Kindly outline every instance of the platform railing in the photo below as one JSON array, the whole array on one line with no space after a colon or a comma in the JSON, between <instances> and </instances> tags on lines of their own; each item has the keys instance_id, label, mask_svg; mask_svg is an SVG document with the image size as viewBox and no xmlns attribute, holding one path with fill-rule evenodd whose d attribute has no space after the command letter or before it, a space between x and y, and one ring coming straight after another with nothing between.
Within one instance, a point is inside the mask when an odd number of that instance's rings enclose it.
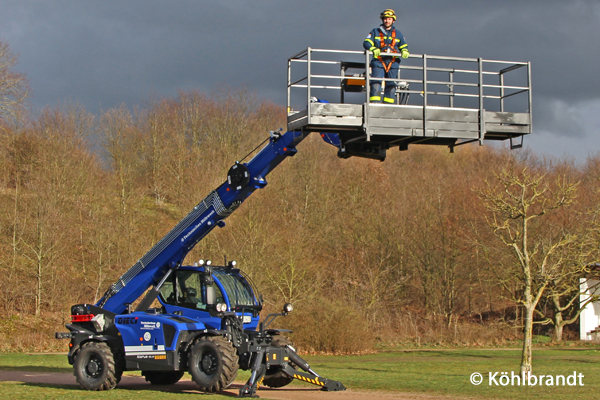
<instances>
[{"instance_id":1,"label":"platform railing","mask_svg":"<svg viewBox=\"0 0 600 400\"><path fill-rule=\"evenodd\" d=\"M407 104L417 98L416 105L423 106L423 130L427 130L427 110L431 105L440 107L479 109L481 115L479 141L483 140L485 123L484 118L486 109L492 108L503 113L506 109L506 102L517 98L518 112L525 112L531 114L531 67L529 62L520 62L458 57L437 56L422 54L411 54L408 60L402 60L398 79L375 78L382 83L382 91L386 82L394 82L398 85L397 99L403 98ZM372 78L369 63L371 55L369 51L351 51L308 48L288 59L287 105L289 116L305 108L316 98L331 101L335 90L339 93L339 103L369 103L369 89ZM350 88L346 83L352 81L362 83L360 90L365 95L356 97L351 102L345 95ZM514 71L525 68L525 73L515 77ZM295 91L305 91L300 96L300 102L295 95ZM476 100L476 104L457 104L468 103L468 99ZM438 99L448 97L443 105ZM348 71L352 69L359 72L349 75ZM497 101L495 105L490 105L489 101ZM516 83L507 84L507 79ZM359 91L354 87L353 92ZM396 53L392 56L401 56Z\"/></svg>"}]
</instances>

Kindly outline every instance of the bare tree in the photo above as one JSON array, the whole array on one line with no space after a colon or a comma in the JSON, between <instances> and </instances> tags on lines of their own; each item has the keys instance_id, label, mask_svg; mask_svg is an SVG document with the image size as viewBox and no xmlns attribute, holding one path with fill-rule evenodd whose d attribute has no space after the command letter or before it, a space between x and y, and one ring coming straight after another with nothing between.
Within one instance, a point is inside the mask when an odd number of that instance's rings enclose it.
<instances>
[{"instance_id":1,"label":"bare tree","mask_svg":"<svg viewBox=\"0 0 600 400\"><path fill-rule=\"evenodd\" d=\"M49 233L48 214L46 210L38 210L34 228L33 229L31 241L22 240L22 253L31 262L35 284L34 294L35 302L35 315L40 316L42 304L46 296L46 291L44 285L48 271L58 256L57 245L60 241L53 238L48 239Z\"/></svg>"},{"instance_id":2,"label":"bare tree","mask_svg":"<svg viewBox=\"0 0 600 400\"><path fill-rule=\"evenodd\" d=\"M599 301L600 296L595 294L586 296L586 300L581 302L580 282L578 278L586 275L587 266L573 267L574 273L554 281L548 290L547 298L553 313L552 317L548 317L542 322L554 325L553 341L558 342L562 341L564 327L577 321L581 313L586 307L590 303ZM595 293L596 285L592 285L590 293Z\"/></svg>"},{"instance_id":3,"label":"bare tree","mask_svg":"<svg viewBox=\"0 0 600 400\"><path fill-rule=\"evenodd\" d=\"M11 50L7 43L0 41L0 120L17 115L17 109L24 101L29 93L27 81L24 75L14 72L13 68L17 61L17 57Z\"/></svg>"},{"instance_id":4,"label":"bare tree","mask_svg":"<svg viewBox=\"0 0 600 400\"><path fill-rule=\"evenodd\" d=\"M494 247L495 243L482 243L489 261L496 266L495 271L501 285L512 301L522 306L524 310L524 334L522 356L520 369L521 373L530 373L532 369L532 341L535 310L546 289L557 279L563 275L571 272L569 268L569 260L572 253L566 250L577 242L580 238L564 229L556 230L546 222L551 214L573 205L579 182L571 182L562 175L551 183L546 175L529 171L527 167L519 168L511 165L496 176L496 184L486 181L486 186L479 191L479 195L490 212L488 223L496 238L500 239L500 247Z\"/></svg>"}]
</instances>

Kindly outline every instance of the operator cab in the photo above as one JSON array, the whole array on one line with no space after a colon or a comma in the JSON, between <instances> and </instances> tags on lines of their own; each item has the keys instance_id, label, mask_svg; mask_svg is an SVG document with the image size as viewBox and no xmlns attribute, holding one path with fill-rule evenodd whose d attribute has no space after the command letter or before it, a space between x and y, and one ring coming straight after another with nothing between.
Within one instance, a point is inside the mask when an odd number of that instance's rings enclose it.
<instances>
[{"instance_id":1,"label":"operator cab","mask_svg":"<svg viewBox=\"0 0 600 400\"><path fill-rule=\"evenodd\" d=\"M211 266L209 261L201 260L193 266L183 266L177 269L161 287L158 299L168 314L175 314L197 319L213 329L221 329L222 318L217 314L225 312L234 312L242 318L245 329L255 329L258 324L259 314L262 309L262 302L254 285L248 276L235 267L235 262L231 262L226 266Z\"/></svg>"}]
</instances>

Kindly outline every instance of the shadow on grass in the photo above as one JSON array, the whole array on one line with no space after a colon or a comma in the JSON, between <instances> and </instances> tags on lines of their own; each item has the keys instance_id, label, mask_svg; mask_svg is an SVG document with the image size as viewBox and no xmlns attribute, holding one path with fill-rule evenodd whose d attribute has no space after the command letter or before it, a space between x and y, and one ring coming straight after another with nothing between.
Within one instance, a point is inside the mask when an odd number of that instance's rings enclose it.
<instances>
[{"instance_id":1,"label":"shadow on grass","mask_svg":"<svg viewBox=\"0 0 600 400\"><path fill-rule=\"evenodd\" d=\"M357 371L361 371L380 372L387 372L385 373L392 372L388 369L379 369L375 368L357 367L345 367L345 369L350 370Z\"/></svg>"},{"instance_id":2,"label":"shadow on grass","mask_svg":"<svg viewBox=\"0 0 600 400\"><path fill-rule=\"evenodd\" d=\"M412 356L422 358L422 357L437 358L443 357L446 358L462 358L466 357L475 358L498 358L498 353L489 353L479 350L472 350L474 353L469 353L469 350L458 350L453 349L449 350L397 350L384 353L386 357L393 357L393 354L401 354L407 357Z\"/></svg>"},{"instance_id":3,"label":"shadow on grass","mask_svg":"<svg viewBox=\"0 0 600 400\"><path fill-rule=\"evenodd\" d=\"M567 361L575 363L590 364L594 364L594 365L598 364L598 360L592 360L574 359L564 359L564 361Z\"/></svg>"},{"instance_id":4,"label":"shadow on grass","mask_svg":"<svg viewBox=\"0 0 600 400\"><path fill-rule=\"evenodd\" d=\"M114 392L127 391L145 392L149 395L154 392L180 394L192 394L196 395L201 394L213 394L198 391L196 387L190 387L190 385L185 385L185 382L171 385L152 385L145 383L130 383L120 384L114 389L110 391L116 391ZM20 382L24 386L35 388L58 389L66 390L76 392L89 393L77 384L60 384L52 383L30 382ZM237 397L237 389L235 393L224 392L226 391L215 393L217 394L229 397Z\"/></svg>"},{"instance_id":5,"label":"shadow on grass","mask_svg":"<svg viewBox=\"0 0 600 400\"><path fill-rule=\"evenodd\" d=\"M568 351L572 352L587 351L589 352L600 351L600 348L594 347L570 347L564 346L566 347L557 347L541 348L537 348L533 350L543 351L545 350L554 351Z\"/></svg>"},{"instance_id":6,"label":"shadow on grass","mask_svg":"<svg viewBox=\"0 0 600 400\"><path fill-rule=\"evenodd\" d=\"M56 389L71 390L80 390L82 389L78 386L65 384L52 384L44 383L24 382L18 382L20 383L24 386L42 388Z\"/></svg>"},{"instance_id":7,"label":"shadow on grass","mask_svg":"<svg viewBox=\"0 0 600 400\"><path fill-rule=\"evenodd\" d=\"M32 372L55 373L63 373L72 374L73 370L71 367L67 368L53 367L37 366L33 366L30 365L26 366L0 366L0 371L9 371Z\"/></svg>"},{"instance_id":8,"label":"shadow on grass","mask_svg":"<svg viewBox=\"0 0 600 400\"><path fill-rule=\"evenodd\" d=\"M152 399L164 397L166 393L171 393L175 395L181 395L185 394L190 395L219 395L229 397L237 397L237 391L234 393L226 392L206 393L195 390L191 390L183 388L178 388L177 385L155 386L146 385L126 386L124 387L118 386L110 392L114 393L134 391L141 394L146 393L145 398ZM82 397L89 392L76 385L69 385L44 383L22 382L23 386L34 388L53 389L60 389L75 393L80 392L82 393ZM117 396L117 398L126 398L130 395L128 394L124 396ZM102 393L100 392L91 392L88 394L97 393Z\"/></svg>"}]
</instances>

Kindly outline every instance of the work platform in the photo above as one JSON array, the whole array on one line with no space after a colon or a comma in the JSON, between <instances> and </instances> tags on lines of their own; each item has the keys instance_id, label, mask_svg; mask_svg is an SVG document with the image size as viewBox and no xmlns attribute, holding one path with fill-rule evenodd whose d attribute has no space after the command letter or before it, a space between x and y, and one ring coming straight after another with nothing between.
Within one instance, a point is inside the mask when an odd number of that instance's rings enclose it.
<instances>
[{"instance_id":1,"label":"work platform","mask_svg":"<svg viewBox=\"0 0 600 400\"><path fill-rule=\"evenodd\" d=\"M383 79L384 83L394 81L397 85L395 104L369 103L369 87L371 80L369 64L370 52L315 49L309 48L288 59L288 130L326 132L339 137L341 155L348 149L348 155L371 153L375 159L385 157L385 149L398 146L403 151L411 144L425 144L449 146L451 150L458 145L487 140L509 140L511 148L521 147L524 135L531 133L531 74L530 63L412 54L401 62L398 80Z\"/></svg>"}]
</instances>

